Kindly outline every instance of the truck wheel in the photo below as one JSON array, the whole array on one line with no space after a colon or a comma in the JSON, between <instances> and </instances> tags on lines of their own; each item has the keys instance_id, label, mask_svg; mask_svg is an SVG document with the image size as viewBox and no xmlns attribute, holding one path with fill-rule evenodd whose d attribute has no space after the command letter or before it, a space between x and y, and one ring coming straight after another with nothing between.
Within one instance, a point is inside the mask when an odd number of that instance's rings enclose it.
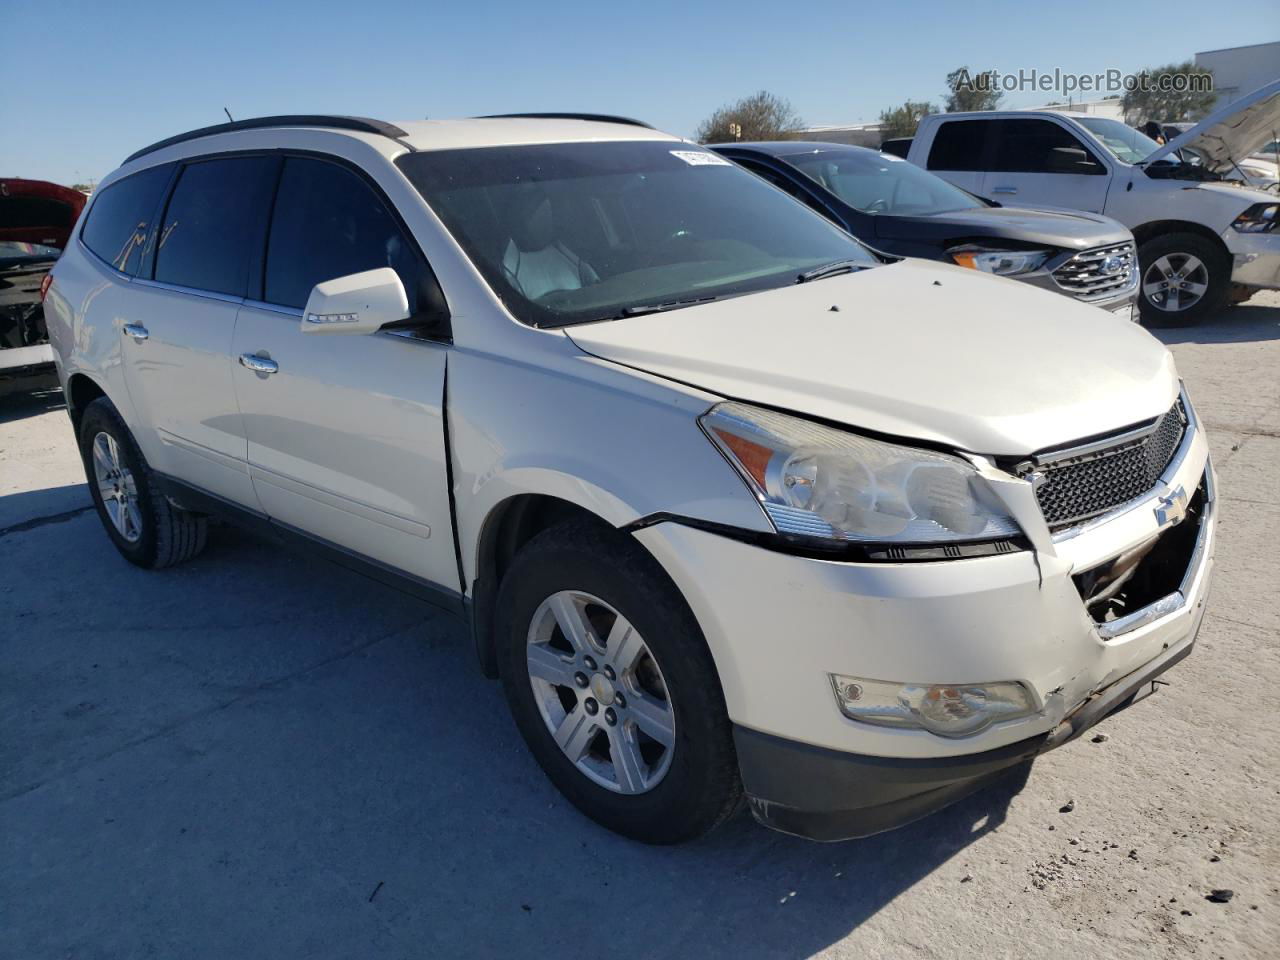
<instances>
[{"instance_id":1,"label":"truck wheel","mask_svg":"<svg viewBox=\"0 0 1280 960\"><path fill-rule=\"evenodd\" d=\"M613 831L646 843L667 844L693 839L718 825L737 808L742 794L731 730L716 669L691 610L651 556L636 541L594 521L575 521L540 533L519 552L499 587L496 617L499 670L513 717L531 752L555 786L584 814Z\"/></svg>"},{"instance_id":2,"label":"truck wheel","mask_svg":"<svg viewBox=\"0 0 1280 960\"><path fill-rule=\"evenodd\" d=\"M1139 306L1143 324L1152 327L1183 327L1195 324L1214 313L1225 304L1230 287L1230 259L1208 239L1191 233L1175 233L1154 237L1139 248L1140 281Z\"/></svg>"},{"instance_id":3,"label":"truck wheel","mask_svg":"<svg viewBox=\"0 0 1280 960\"><path fill-rule=\"evenodd\" d=\"M104 396L88 405L80 423L79 444L93 503L108 535L119 551L130 562L145 568L162 568L193 558L205 548L207 533L207 518L173 506L161 491L137 444L113 404Z\"/></svg>"}]
</instances>

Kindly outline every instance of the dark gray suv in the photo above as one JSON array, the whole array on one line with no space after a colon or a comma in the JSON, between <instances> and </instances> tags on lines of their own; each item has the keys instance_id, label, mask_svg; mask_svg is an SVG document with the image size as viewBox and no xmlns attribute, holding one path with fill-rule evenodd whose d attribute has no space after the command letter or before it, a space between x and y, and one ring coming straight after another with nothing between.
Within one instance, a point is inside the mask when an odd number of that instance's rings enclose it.
<instances>
[{"instance_id":1,"label":"dark gray suv","mask_svg":"<svg viewBox=\"0 0 1280 960\"><path fill-rule=\"evenodd\" d=\"M1005 207L975 196L897 156L860 147L803 141L716 144L710 148L733 160L807 204L872 247L889 254L939 260L1023 280L1136 320L1137 271L1134 241L1129 229L1108 217L1075 211Z\"/></svg>"}]
</instances>

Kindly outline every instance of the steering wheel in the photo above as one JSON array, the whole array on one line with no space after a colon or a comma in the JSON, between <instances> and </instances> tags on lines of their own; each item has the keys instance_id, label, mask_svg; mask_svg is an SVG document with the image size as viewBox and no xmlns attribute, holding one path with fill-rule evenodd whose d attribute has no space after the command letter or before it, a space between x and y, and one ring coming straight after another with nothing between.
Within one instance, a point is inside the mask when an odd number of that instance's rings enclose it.
<instances>
[{"instance_id":1,"label":"steering wheel","mask_svg":"<svg viewBox=\"0 0 1280 960\"><path fill-rule=\"evenodd\" d=\"M883 197L872 202L866 209L866 213L885 213L889 208L889 201Z\"/></svg>"}]
</instances>

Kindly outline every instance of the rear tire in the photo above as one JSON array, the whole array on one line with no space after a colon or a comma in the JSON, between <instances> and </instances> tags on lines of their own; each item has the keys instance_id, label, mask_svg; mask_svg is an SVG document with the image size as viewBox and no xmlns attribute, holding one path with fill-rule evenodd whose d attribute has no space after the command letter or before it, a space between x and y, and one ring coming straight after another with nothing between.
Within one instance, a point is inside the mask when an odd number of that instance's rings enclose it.
<instances>
[{"instance_id":1,"label":"rear tire","mask_svg":"<svg viewBox=\"0 0 1280 960\"><path fill-rule=\"evenodd\" d=\"M207 541L207 517L174 507L164 495L157 480L116 408L106 397L100 397L87 406L80 423L79 444L93 503L108 535L121 554L132 563L151 570L166 567L192 559L203 550Z\"/></svg>"},{"instance_id":2,"label":"rear tire","mask_svg":"<svg viewBox=\"0 0 1280 960\"><path fill-rule=\"evenodd\" d=\"M654 559L637 542L596 521L576 521L544 531L522 548L504 577L497 596L496 631L499 670L514 720L533 755L553 783L582 813L611 830L644 843L671 844L693 839L714 828L737 809L742 795L732 734L715 665L691 610ZM567 617L581 632L574 643L559 625ZM635 761L628 760L628 744L634 744Z\"/></svg>"},{"instance_id":3,"label":"rear tire","mask_svg":"<svg viewBox=\"0 0 1280 960\"><path fill-rule=\"evenodd\" d=\"M1230 291L1230 259L1221 248L1207 238L1191 233L1173 233L1153 237L1139 248L1140 283L1138 302L1142 324L1151 327L1184 327L1197 324L1223 307Z\"/></svg>"}]
</instances>

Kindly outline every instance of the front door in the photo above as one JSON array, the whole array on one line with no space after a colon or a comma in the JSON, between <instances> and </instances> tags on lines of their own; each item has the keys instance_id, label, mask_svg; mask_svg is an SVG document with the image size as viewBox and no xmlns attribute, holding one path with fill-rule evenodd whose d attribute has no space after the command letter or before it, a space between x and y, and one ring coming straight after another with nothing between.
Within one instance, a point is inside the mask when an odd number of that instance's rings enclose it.
<instances>
[{"instance_id":1,"label":"front door","mask_svg":"<svg viewBox=\"0 0 1280 960\"><path fill-rule=\"evenodd\" d=\"M993 139L989 147L988 169L979 193L1008 206L1025 207L1058 207L1097 213L1103 212L1111 177L1107 164L1064 125L1049 118L998 119L989 123Z\"/></svg>"},{"instance_id":2,"label":"front door","mask_svg":"<svg viewBox=\"0 0 1280 960\"><path fill-rule=\"evenodd\" d=\"M386 332L360 336L302 334L300 313L315 283L378 267L392 266L404 282L412 310L429 273L425 261L379 194L356 172L329 160L289 156L284 161L270 229L260 301L247 303L239 311L232 350L235 387L247 434L249 470L262 508L274 521L353 554L455 592L460 591L447 482L444 411L446 344Z\"/></svg>"},{"instance_id":3,"label":"front door","mask_svg":"<svg viewBox=\"0 0 1280 960\"><path fill-rule=\"evenodd\" d=\"M121 329L126 381L134 405L149 421L151 435L144 447L153 468L243 506L257 507L246 464L246 440L233 386L230 356L237 314L245 292L250 252L261 240L266 217L265 204L267 181L275 162L260 155L192 161L182 167L163 215L153 259L133 282L136 288L128 298L131 309Z\"/></svg>"}]
</instances>

